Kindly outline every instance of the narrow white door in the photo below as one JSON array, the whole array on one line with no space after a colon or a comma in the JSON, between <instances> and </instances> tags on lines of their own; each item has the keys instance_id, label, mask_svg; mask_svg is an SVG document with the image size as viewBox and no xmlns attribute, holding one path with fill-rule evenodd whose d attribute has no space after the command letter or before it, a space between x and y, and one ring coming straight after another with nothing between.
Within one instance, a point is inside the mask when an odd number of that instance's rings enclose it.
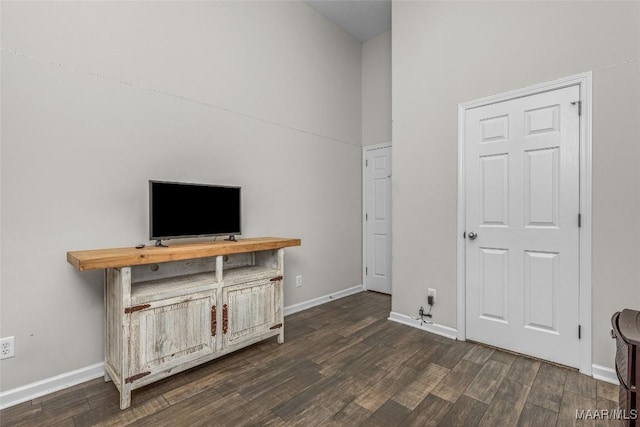
<instances>
[{"instance_id":1,"label":"narrow white door","mask_svg":"<svg viewBox=\"0 0 640 427\"><path fill-rule=\"evenodd\" d=\"M365 161L365 238L366 242L365 287L369 290L391 294L391 146L366 150Z\"/></svg>"},{"instance_id":2,"label":"narrow white door","mask_svg":"<svg viewBox=\"0 0 640 427\"><path fill-rule=\"evenodd\" d=\"M467 110L465 117L466 295L466 331L468 339L523 353L569 366L578 367L580 359L579 332L579 105L579 89L578 85Z\"/></svg>"}]
</instances>

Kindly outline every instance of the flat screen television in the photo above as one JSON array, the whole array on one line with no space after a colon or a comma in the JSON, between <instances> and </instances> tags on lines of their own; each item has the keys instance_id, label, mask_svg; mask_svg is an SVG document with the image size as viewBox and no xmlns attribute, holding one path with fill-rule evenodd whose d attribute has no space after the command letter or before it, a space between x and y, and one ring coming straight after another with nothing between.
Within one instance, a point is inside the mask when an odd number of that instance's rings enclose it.
<instances>
[{"instance_id":1,"label":"flat screen television","mask_svg":"<svg viewBox=\"0 0 640 427\"><path fill-rule=\"evenodd\" d=\"M161 245L161 240L180 238L228 235L230 240L235 240L234 236L241 233L241 187L158 181L149 180L149 218L150 240L156 240L156 245Z\"/></svg>"}]
</instances>

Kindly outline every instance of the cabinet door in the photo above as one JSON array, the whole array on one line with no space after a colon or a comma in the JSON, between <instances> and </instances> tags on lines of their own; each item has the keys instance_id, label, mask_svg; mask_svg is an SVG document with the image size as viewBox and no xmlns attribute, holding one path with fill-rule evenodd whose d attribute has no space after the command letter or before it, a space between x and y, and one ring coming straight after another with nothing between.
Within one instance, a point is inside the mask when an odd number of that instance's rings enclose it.
<instances>
[{"instance_id":1,"label":"cabinet door","mask_svg":"<svg viewBox=\"0 0 640 427\"><path fill-rule=\"evenodd\" d=\"M216 331L216 300L215 293L209 292L158 301L150 302L149 307L131 313L130 332L131 330L129 375L141 377L150 374L201 358L214 352L216 345L215 335Z\"/></svg>"},{"instance_id":2,"label":"cabinet door","mask_svg":"<svg viewBox=\"0 0 640 427\"><path fill-rule=\"evenodd\" d=\"M282 311L281 291L282 281L280 277L273 279L265 279L223 288L223 343L225 347L247 341L280 328L283 322Z\"/></svg>"}]
</instances>

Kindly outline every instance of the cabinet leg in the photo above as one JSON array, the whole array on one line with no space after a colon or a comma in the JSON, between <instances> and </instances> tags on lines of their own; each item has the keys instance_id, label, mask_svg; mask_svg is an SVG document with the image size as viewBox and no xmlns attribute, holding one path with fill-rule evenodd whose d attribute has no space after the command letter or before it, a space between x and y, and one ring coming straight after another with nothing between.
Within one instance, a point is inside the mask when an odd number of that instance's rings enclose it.
<instances>
[{"instance_id":1,"label":"cabinet leg","mask_svg":"<svg viewBox=\"0 0 640 427\"><path fill-rule=\"evenodd\" d=\"M284 327L283 325L280 329L280 332L277 337L277 343L279 344L283 344L284 342Z\"/></svg>"},{"instance_id":2,"label":"cabinet leg","mask_svg":"<svg viewBox=\"0 0 640 427\"><path fill-rule=\"evenodd\" d=\"M131 406L131 388L126 386L127 385L123 385L122 389L120 392L120 409L122 410L126 409Z\"/></svg>"}]
</instances>

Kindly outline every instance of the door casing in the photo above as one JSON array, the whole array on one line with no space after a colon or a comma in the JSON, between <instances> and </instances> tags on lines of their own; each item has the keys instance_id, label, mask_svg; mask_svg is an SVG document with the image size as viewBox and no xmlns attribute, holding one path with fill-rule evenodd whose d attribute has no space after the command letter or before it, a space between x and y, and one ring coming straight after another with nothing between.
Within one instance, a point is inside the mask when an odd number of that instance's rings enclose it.
<instances>
[{"instance_id":1,"label":"door casing","mask_svg":"<svg viewBox=\"0 0 640 427\"><path fill-rule=\"evenodd\" d=\"M592 124L592 72L588 72L568 77L460 104L458 108L458 188L457 241L457 339L466 340L466 273L465 269L466 243L464 238L466 209L465 204L465 160L464 156L465 138L465 123L466 111L470 109L575 85L579 85L581 105L580 136L580 208L582 222L579 232L579 295L579 314L582 331L580 343L580 361L579 368L581 373L592 376L592 315L591 255L592 235L591 206L592 146L591 142Z\"/></svg>"}]
</instances>

